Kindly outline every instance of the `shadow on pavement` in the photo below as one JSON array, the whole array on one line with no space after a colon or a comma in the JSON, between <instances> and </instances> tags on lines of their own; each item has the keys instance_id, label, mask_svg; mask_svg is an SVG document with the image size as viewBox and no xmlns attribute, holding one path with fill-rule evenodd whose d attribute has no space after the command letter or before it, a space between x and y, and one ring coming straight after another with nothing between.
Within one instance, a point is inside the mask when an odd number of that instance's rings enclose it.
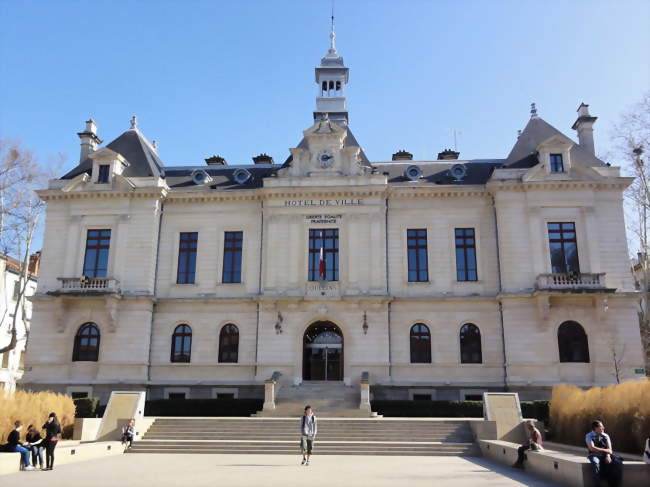
<instances>
[{"instance_id":1,"label":"shadow on pavement","mask_svg":"<svg viewBox=\"0 0 650 487\"><path fill-rule=\"evenodd\" d=\"M531 487L562 487L561 485L545 479L531 472L517 470L509 466L478 457L464 457L465 460L518 482Z\"/></svg>"}]
</instances>

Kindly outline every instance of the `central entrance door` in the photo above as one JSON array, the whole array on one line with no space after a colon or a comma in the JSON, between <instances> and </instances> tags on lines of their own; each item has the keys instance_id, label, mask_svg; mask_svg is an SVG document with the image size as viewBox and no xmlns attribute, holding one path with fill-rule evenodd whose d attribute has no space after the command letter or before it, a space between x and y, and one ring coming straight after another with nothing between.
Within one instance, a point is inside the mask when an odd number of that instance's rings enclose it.
<instances>
[{"instance_id":1,"label":"central entrance door","mask_svg":"<svg viewBox=\"0 0 650 487\"><path fill-rule=\"evenodd\" d=\"M306 331L304 335L303 372L303 380L334 381L341 381L343 378L343 337L341 331L334 323L327 321L313 323Z\"/></svg>"}]
</instances>

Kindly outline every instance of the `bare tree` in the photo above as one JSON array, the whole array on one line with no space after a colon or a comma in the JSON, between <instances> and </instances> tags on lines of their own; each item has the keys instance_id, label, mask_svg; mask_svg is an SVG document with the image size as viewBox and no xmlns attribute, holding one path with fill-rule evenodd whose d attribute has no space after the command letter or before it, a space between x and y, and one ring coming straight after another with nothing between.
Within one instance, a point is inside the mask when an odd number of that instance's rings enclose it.
<instances>
[{"instance_id":1,"label":"bare tree","mask_svg":"<svg viewBox=\"0 0 650 487\"><path fill-rule=\"evenodd\" d=\"M628 226L630 233L630 248L636 251L638 256L638 262L635 275L641 295L639 302L639 322L642 342L645 354L646 373L650 373L650 244L649 237L650 215L650 165L646 163L647 155L650 150L650 91L643 96L641 101L622 114L620 120L614 127L613 136L615 155L619 162L624 162L626 171L636 178L626 192L626 207Z\"/></svg>"},{"instance_id":2,"label":"bare tree","mask_svg":"<svg viewBox=\"0 0 650 487\"><path fill-rule=\"evenodd\" d=\"M15 348L18 342L17 325L19 314L25 324L26 317L25 308L25 295L29 281L29 264L33 240L38 230L44 208L44 204L33 190L44 185L47 175L39 165L31 152L21 147L18 142L0 138L0 245L5 256L16 256L19 263L18 283L13 313L11 316L10 329L11 338L9 343L0 349L0 353L4 353ZM0 325L4 323L6 310Z\"/></svg>"}]
</instances>

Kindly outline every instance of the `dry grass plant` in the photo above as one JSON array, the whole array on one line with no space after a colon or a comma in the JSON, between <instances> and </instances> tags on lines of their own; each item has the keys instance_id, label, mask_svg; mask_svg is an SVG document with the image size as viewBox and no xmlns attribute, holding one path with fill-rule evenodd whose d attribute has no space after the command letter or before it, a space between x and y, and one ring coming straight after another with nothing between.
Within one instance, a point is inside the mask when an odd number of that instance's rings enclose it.
<instances>
[{"instance_id":1,"label":"dry grass plant","mask_svg":"<svg viewBox=\"0 0 650 487\"><path fill-rule=\"evenodd\" d=\"M72 429L74 424L75 408L72 399L68 396L51 392L35 392L17 391L11 395L0 394L0 443L5 443L9 432L14 429L14 422L19 419L25 425L21 433L21 437L23 441L29 424L33 424L39 429L46 421L49 414L55 412L61 424L64 438L71 437Z\"/></svg>"},{"instance_id":2,"label":"dry grass plant","mask_svg":"<svg viewBox=\"0 0 650 487\"><path fill-rule=\"evenodd\" d=\"M560 385L553 388L550 406L550 419L552 435L555 440L583 446L586 432L591 431L591 421L600 420L604 423L606 431L610 436L615 450L638 454L642 451L645 440L650 434L650 380L639 381L631 381L605 387L596 387L586 390L570 385Z\"/></svg>"}]
</instances>

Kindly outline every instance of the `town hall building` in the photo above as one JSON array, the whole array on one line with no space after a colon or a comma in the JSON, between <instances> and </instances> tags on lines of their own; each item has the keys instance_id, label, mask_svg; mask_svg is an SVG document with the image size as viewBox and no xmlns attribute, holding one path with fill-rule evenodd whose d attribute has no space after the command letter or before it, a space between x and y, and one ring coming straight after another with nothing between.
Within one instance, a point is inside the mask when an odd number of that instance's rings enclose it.
<instances>
[{"instance_id":1,"label":"town hall building","mask_svg":"<svg viewBox=\"0 0 650 487\"><path fill-rule=\"evenodd\" d=\"M165 165L132 118L131 128L103 147L92 119L81 133L80 164L38 193L48 203L44 245L22 387L35 390L49 389L77 396L99 396L104 403L112 390L146 390L149 398L263 397L264 382L278 371L283 388L300 388L316 381L356 390L366 372L375 399L475 399L486 391L517 390L523 399L546 398L553 384L602 385L615 382L613 352L617 350L621 379L636 378L643 363L637 314L638 297L629 268L621 195L632 181L594 155L593 117L581 103L574 126L577 143L538 116L535 107L507 157L463 160L456 151L445 150L430 160L416 160L404 149L381 161L370 161L350 129L345 91L349 73L331 38L331 47L315 71L318 93L313 121L283 163L265 154L253 157L253 164L230 164L218 155L192 166Z\"/></svg>"}]
</instances>

